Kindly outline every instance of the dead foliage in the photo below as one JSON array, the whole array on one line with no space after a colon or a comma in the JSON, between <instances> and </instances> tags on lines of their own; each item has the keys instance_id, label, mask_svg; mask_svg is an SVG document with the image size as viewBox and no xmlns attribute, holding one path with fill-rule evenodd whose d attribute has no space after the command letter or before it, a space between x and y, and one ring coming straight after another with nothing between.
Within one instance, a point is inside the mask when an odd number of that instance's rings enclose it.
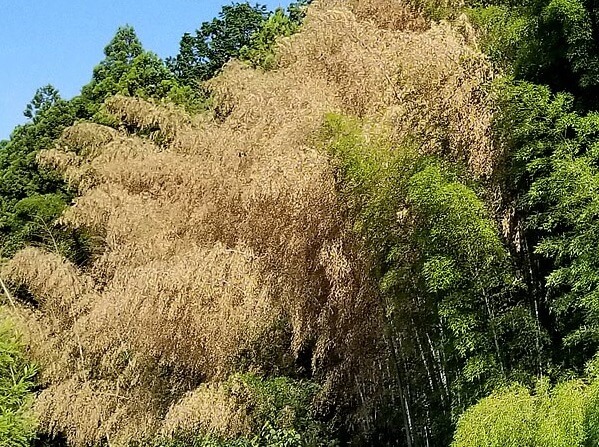
<instances>
[{"instance_id":1,"label":"dead foliage","mask_svg":"<svg viewBox=\"0 0 599 447\"><path fill-rule=\"evenodd\" d=\"M387 131L396 143L415 138L425 153L436 153L466 164L475 176L489 176L498 157L489 137L489 99L484 87L492 75L486 62L449 23L429 25L405 3L388 0L350 1L322 0L311 5L302 32L279 42L277 69L262 73L234 61L210 84L217 107L216 117L190 117L174 107L151 104L135 98L115 97L106 106L122 123L121 131L81 123L66 131L57 148L40 154L40 161L61 171L81 194L62 218L64 224L86 228L103 239L103 249L85 272L55 255L30 248L16 256L2 272L13 284L26 287L39 303L38 310L23 312L22 321L48 328L31 335L35 356L45 369L45 386L36 403L42 429L49 433L64 433L71 444L83 446L107 440L115 446L155 433L197 428L218 433L242 433L249 422L219 393L217 384L242 368L264 372L274 343L271 335L283 322L289 328L276 343L280 370L294 370L293 358L309 353L313 375L323 382L325 395L360 395L365 406L381 371L381 315L377 294L370 278L370 260L351 231L343 203L339 201L332 164L313 141L328 111L359 117Z\"/></svg>"}]
</instances>

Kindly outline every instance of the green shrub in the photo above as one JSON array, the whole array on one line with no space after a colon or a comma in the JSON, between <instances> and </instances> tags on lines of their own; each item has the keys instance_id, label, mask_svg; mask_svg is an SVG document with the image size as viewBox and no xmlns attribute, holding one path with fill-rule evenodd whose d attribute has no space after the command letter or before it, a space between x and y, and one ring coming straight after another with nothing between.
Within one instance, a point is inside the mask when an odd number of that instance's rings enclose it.
<instances>
[{"instance_id":1,"label":"green shrub","mask_svg":"<svg viewBox=\"0 0 599 447\"><path fill-rule=\"evenodd\" d=\"M514 386L507 389L495 392L467 410L461 417L458 423L453 447L531 447L535 445L534 441L535 437L536 421L534 400L525 387L519 386Z\"/></svg>"},{"instance_id":2,"label":"green shrub","mask_svg":"<svg viewBox=\"0 0 599 447\"><path fill-rule=\"evenodd\" d=\"M597 435L597 387L599 382L595 380L589 385L580 380L571 380L559 384L551 388L547 381L540 381L534 393L521 385L516 385L496 391L467 410L459 419L452 447L582 447L596 445Z\"/></svg>"},{"instance_id":3,"label":"green shrub","mask_svg":"<svg viewBox=\"0 0 599 447\"><path fill-rule=\"evenodd\" d=\"M35 367L24 357L23 348L13 328L5 317L0 313L0 444L4 447L22 447L29 446L30 441L34 438L36 425L30 409L33 397L32 390L36 373Z\"/></svg>"},{"instance_id":4,"label":"green shrub","mask_svg":"<svg viewBox=\"0 0 599 447\"><path fill-rule=\"evenodd\" d=\"M235 438L220 437L210 433L178 433L171 439L148 443L152 446L177 447L330 447L337 445L331 432L324 423L315 418L314 400L319 388L314 382L300 380L295 380L285 377L262 378L250 373L233 375L225 382L220 385L225 395L234 396L241 407L237 410L246 412L251 422L252 434Z\"/></svg>"}]
</instances>

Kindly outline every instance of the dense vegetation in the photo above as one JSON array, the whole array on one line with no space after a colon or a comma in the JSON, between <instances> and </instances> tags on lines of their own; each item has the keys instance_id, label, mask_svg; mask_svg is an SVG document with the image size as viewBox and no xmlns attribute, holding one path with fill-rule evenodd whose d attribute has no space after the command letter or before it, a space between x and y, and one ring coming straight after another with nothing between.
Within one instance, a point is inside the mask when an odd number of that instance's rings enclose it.
<instances>
[{"instance_id":1,"label":"dense vegetation","mask_svg":"<svg viewBox=\"0 0 599 447\"><path fill-rule=\"evenodd\" d=\"M30 410L33 398L31 391L34 385L34 378L36 374L36 369L25 357L22 345L18 336L6 316L2 315L3 320L0 327L0 441L8 447L21 447L29 445L29 441L35 433L35 419Z\"/></svg>"},{"instance_id":2,"label":"dense vegetation","mask_svg":"<svg viewBox=\"0 0 599 447\"><path fill-rule=\"evenodd\" d=\"M0 144L0 213L3 302L0 315L0 445L15 446L313 446L364 445L443 446L592 446L599 442L599 178L599 11L593 2L570 0L455 2L368 0L320 0L273 11L246 3L224 6L219 16L182 36L179 53L164 61L143 48L131 27L120 27L80 94L66 101L51 85L40 88L25 108L26 123Z\"/></svg>"}]
</instances>

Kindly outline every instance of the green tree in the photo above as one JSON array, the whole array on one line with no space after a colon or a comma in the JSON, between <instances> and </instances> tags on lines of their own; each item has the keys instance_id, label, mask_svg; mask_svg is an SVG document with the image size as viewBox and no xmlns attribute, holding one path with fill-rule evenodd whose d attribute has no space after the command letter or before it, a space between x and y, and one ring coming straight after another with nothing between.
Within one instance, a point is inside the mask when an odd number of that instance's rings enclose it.
<instances>
[{"instance_id":1,"label":"green tree","mask_svg":"<svg viewBox=\"0 0 599 447\"><path fill-rule=\"evenodd\" d=\"M249 44L241 48L239 56L242 60L248 61L255 67L260 67L264 69L271 69L274 65L275 59L274 46L277 38L289 36L295 33L299 27L299 23L294 21L287 15L283 9L279 8L266 20L259 30L251 38Z\"/></svg>"},{"instance_id":2,"label":"green tree","mask_svg":"<svg viewBox=\"0 0 599 447\"><path fill-rule=\"evenodd\" d=\"M252 35L249 43L240 50L240 58L249 62L255 67L260 67L266 70L273 68L275 61L275 44L278 38L291 36L298 31L305 15L305 10L311 1L302 0L291 4L286 11L281 8L276 9L262 25L259 30Z\"/></svg>"},{"instance_id":3,"label":"green tree","mask_svg":"<svg viewBox=\"0 0 599 447\"><path fill-rule=\"evenodd\" d=\"M599 41L596 37L599 32L599 6L592 0L526 0L522 2L515 2L508 0L489 1L487 7L474 9L472 16L484 31L485 47L496 61L501 61L503 67L511 70L516 79L547 85L555 92L566 91L575 95L577 106L585 110L596 108L599 104Z\"/></svg>"},{"instance_id":4,"label":"green tree","mask_svg":"<svg viewBox=\"0 0 599 447\"><path fill-rule=\"evenodd\" d=\"M26 107L24 114L27 118L34 119L39 113L56 104L61 100L60 94L56 88L49 84L38 89L35 94L31 102Z\"/></svg>"},{"instance_id":5,"label":"green tree","mask_svg":"<svg viewBox=\"0 0 599 447\"><path fill-rule=\"evenodd\" d=\"M21 202L29 197L37 197L37 203L40 208L53 210L57 213L50 217L46 212L43 217L51 223L70 199L66 186L56 173L39 167L35 158L40 150L51 147L64 129L74 123L77 116L77 110L73 102L63 100L53 88L44 87L37 92L32 102L27 109L31 115L32 121L16 128L8 141L3 142L0 147L0 257L9 257L27 242L32 240L28 236L42 233L41 228L33 229L38 224L34 221L29 221L17 212ZM47 92L53 92L48 97Z\"/></svg>"},{"instance_id":6,"label":"green tree","mask_svg":"<svg viewBox=\"0 0 599 447\"><path fill-rule=\"evenodd\" d=\"M386 414L378 429L398 434L398 426L407 442L440 445L447 444L453 431L452 417L511 378L527 377L538 370L539 359L546 337L536 326L532 311L520 297L516 279L495 224L469 181L457 169L432 158L422 156L408 143L403 147L397 147L381 136L362 135L361 124L332 114L327 119L324 134L327 148L334 158L337 168L340 191L354 223L354 229L374 257L373 275L378 281L381 303L387 318L387 343L395 375L394 396L388 404L397 409Z\"/></svg>"},{"instance_id":7,"label":"green tree","mask_svg":"<svg viewBox=\"0 0 599 447\"><path fill-rule=\"evenodd\" d=\"M86 109L86 115L79 118L92 117L93 120L103 123L111 124L101 111L101 106L107 97L117 94L141 97L147 99L163 99L168 98L185 107L191 112L201 109L201 98L197 91L181 85L163 61L154 53L144 50L132 26L124 26L119 28L111 41L104 49L105 58L94 68L92 81L82 88L81 96L75 99Z\"/></svg>"},{"instance_id":8,"label":"green tree","mask_svg":"<svg viewBox=\"0 0 599 447\"><path fill-rule=\"evenodd\" d=\"M265 6L257 4L252 6L248 3L236 3L223 7L218 16L211 21L202 23L199 29L195 31L195 36L187 33L181 38L179 55L168 60L168 65L182 83L197 87L198 83L213 78L230 59L239 57L242 48L250 44L253 35L261 29L269 14Z\"/></svg>"},{"instance_id":9,"label":"green tree","mask_svg":"<svg viewBox=\"0 0 599 447\"><path fill-rule=\"evenodd\" d=\"M9 257L27 243L42 244L68 251L78 259L84 259L85 253L77 253L83 249L80 234L57 228L53 223L72 198L72 193L56 173L38 166L36 158L40 150L52 148L64 129L72 125L78 120L90 120L111 125L113 120L102 110L103 101L108 97L117 93L154 99L169 99L185 107L190 111L197 111L203 107L200 95L188 87L180 85L161 59L153 53L144 50L132 27L125 26L118 29L114 37L104 49L105 58L94 69L92 80L82 88L81 94L70 100L64 100L52 85L44 86L38 90L24 112L31 121L14 129L10 140L0 143L0 257Z\"/></svg>"},{"instance_id":10,"label":"green tree","mask_svg":"<svg viewBox=\"0 0 599 447\"><path fill-rule=\"evenodd\" d=\"M113 38L104 49L105 59L94 68L92 80L89 84L83 87L82 94L85 98L99 104L108 96L119 92L118 83L125 76L132 66L136 58L144 53L143 48L133 28L127 25L119 28Z\"/></svg>"},{"instance_id":11,"label":"green tree","mask_svg":"<svg viewBox=\"0 0 599 447\"><path fill-rule=\"evenodd\" d=\"M519 246L515 248L521 255L521 265L528 289L528 293L538 311L539 324L548 330L552 340L551 351L554 368L573 369L579 372L599 348L599 278L596 273L599 269L595 254L599 241L599 180L598 159L599 114L580 115L574 112L574 98L567 94L553 95L548 87L524 83L502 85L501 115L496 125L501 139L511 150L505 192L507 200L512 200L516 211L514 227L519 229Z\"/></svg>"},{"instance_id":12,"label":"green tree","mask_svg":"<svg viewBox=\"0 0 599 447\"><path fill-rule=\"evenodd\" d=\"M163 98L167 96L169 92L176 84L173 76L164 63L158 56L150 52L145 52L134 58L129 68L118 80L116 85L117 93L145 98Z\"/></svg>"}]
</instances>

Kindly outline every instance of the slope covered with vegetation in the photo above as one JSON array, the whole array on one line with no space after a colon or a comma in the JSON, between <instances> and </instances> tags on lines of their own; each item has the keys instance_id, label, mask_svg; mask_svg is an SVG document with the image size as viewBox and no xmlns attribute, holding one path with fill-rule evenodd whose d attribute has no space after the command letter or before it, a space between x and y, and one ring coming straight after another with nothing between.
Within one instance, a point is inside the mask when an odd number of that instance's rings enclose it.
<instances>
[{"instance_id":1,"label":"slope covered with vegetation","mask_svg":"<svg viewBox=\"0 0 599 447\"><path fill-rule=\"evenodd\" d=\"M181 40L180 53L164 62L142 48L131 27L120 29L81 95L65 102L51 86L40 90L25 112L31 119L0 146L3 256L1 277L8 287L1 316L24 335L20 343L10 331L0 331L0 372L0 441L13 445L132 446L306 446L361 445L445 446L588 446L597 443L598 265L598 155L596 7L576 0L535 1L519 5L498 2L487 5L385 0L321 0L270 13L258 5L234 4Z\"/></svg>"}]
</instances>

